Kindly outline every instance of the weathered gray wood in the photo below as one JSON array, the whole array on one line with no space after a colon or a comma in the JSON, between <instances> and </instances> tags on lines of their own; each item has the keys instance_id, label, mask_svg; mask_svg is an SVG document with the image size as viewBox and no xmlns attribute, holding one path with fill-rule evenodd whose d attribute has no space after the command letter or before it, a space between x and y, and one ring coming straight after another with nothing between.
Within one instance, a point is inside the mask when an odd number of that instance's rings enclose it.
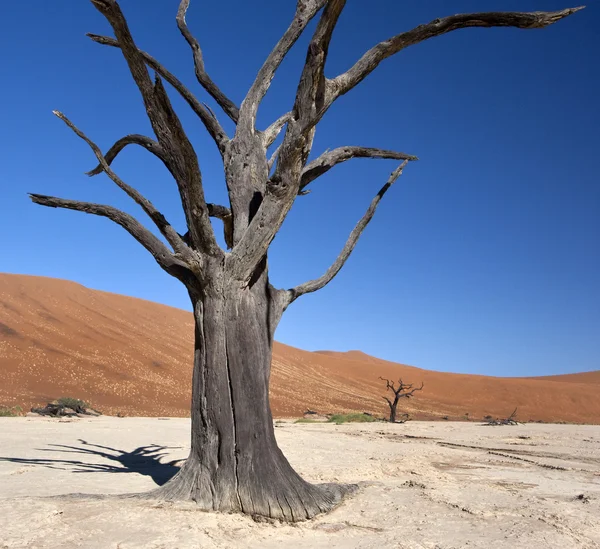
<instances>
[{"instance_id":1,"label":"weathered gray wood","mask_svg":"<svg viewBox=\"0 0 600 549\"><path fill-rule=\"evenodd\" d=\"M192 407L192 441L190 455L178 475L159 489L142 496L170 500L192 500L204 510L233 511L291 521L305 520L336 505L344 494L354 490L354 486L310 485L294 471L276 443L268 395L273 336L281 308L278 292L269 286L265 270L251 288L243 288L229 275L226 265L213 265L211 287L206 290L190 291L195 313L195 350Z\"/></svg>"},{"instance_id":2,"label":"weathered gray wood","mask_svg":"<svg viewBox=\"0 0 600 549\"><path fill-rule=\"evenodd\" d=\"M163 235L176 252L187 258L191 258L191 252L171 225L166 219L163 214L158 211L151 202L135 189L126 183L112 171L107 160L103 155L99 147L92 141L62 113L54 110L54 114L59 118L82 139L89 145L99 162L102 169L116 185L135 201L152 220Z\"/></svg>"},{"instance_id":3,"label":"weathered gray wood","mask_svg":"<svg viewBox=\"0 0 600 549\"><path fill-rule=\"evenodd\" d=\"M434 20L427 24L420 25L412 30L397 35L385 41L381 42L369 50L346 72L329 81L328 88L330 95L328 103L351 90L369 75L382 61L408 47L424 41L459 29L473 27L513 27L523 29L537 29L547 27L585 7L581 6L552 12L490 12L454 15Z\"/></svg>"},{"instance_id":4,"label":"weathered gray wood","mask_svg":"<svg viewBox=\"0 0 600 549\"><path fill-rule=\"evenodd\" d=\"M116 0L91 0L98 11L103 14L113 29L121 51L129 67L132 76L141 94L150 123L163 150L171 173L177 182L186 219L194 247L207 254L218 255L221 251L215 239L205 201L200 170L194 149L183 129L179 120L171 105L158 74L153 84L146 66L146 61L134 42L123 14ZM210 121L214 119L208 114Z\"/></svg>"},{"instance_id":5,"label":"weathered gray wood","mask_svg":"<svg viewBox=\"0 0 600 549\"><path fill-rule=\"evenodd\" d=\"M326 3L326 0L297 0L297 6L293 19L288 28L270 53L259 71L240 108L240 114L239 125L246 131L253 132L255 125L258 108L267 91L276 72L281 63L311 20Z\"/></svg>"},{"instance_id":6,"label":"weathered gray wood","mask_svg":"<svg viewBox=\"0 0 600 549\"><path fill-rule=\"evenodd\" d=\"M189 265L175 256L162 242L132 216L111 206L97 204L93 203L70 200L38 194L29 194L31 200L35 203L43 206L68 209L105 217L121 226L131 235L154 257L157 262L166 272L187 283L191 277L189 271Z\"/></svg>"},{"instance_id":7,"label":"weathered gray wood","mask_svg":"<svg viewBox=\"0 0 600 549\"><path fill-rule=\"evenodd\" d=\"M204 88L215 100L232 120L237 123L239 115L239 109L220 89L214 82L207 73L205 69L202 51L199 43L188 28L186 20L186 14L190 4L190 0L181 0L176 19L179 30L192 49L196 76L198 81Z\"/></svg>"},{"instance_id":8,"label":"weathered gray wood","mask_svg":"<svg viewBox=\"0 0 600 549\"><path fill-rule=\"evenodd\" d=\"M164 153L160 145L155 141L149 137L138 134L129 134L115 142L113 146L104 154L104 158L109 167L122 150L127 146L132 144L136 144L143 147L156 156L164 163L166 163ZM98 164L94 169L86 173L89 177L98 175L104 171L102 165Z\"/></svg>"},{"instance_id":9,"label":"weathered gray wood","mask_svg":"<svg viewBox=\"0 0 600 549\"><path fill-rule=\"evenodd\" d=\"M292 113L288 112L281 116L270 125L263 133L263 142L265 149L272 145L279 135L282 130L288 122L292 120Z\"/></svg>"},{"instance_id":10,"label":"weathered gray wood","mask_svg":"<svg viewBox=\"0 0 600 549\"><path fill-rule=\"evenodd\" d=\"M227 134L219 124L215 117L211 116L205 105L196 98L178 78L169 71L157 60L146 52L138 50L147 65L151 68L173 87L183 98L188 104L194 112L202 121L221 152L222 153L226 144L229 140ZM113 47L120 48L120 44L116 39L109 37L92 33L87 33L88 37L98 44L107 45Z\"/></svg>"},{"instance_id":11,"label":"weathered gray wood","mask_svg":"<svg viewBox=\"0 0 600 549\"><path fill-rule=\"evenodd\" d=\"M300 192L313 181L325 173L338 164L342 163L350 159L355 158L390 159L414 161L419 159L415 156L396 151L356 146L344 146L324 153L316 159L307 164L302 173L301 179Z\"/></svg>"},{"instance_id":12,"label":"weathered gray wood","mask_svg":"<svg viewBox=\"0 0 600 549\"><path fill-rule=\"evenodd\" d=\"M384 195L400 176L409 159L407 159L397 168L392 173L386 183L375 196L366 212L351 233L345 245L335 261L324 274L320 277L297 286L288 291L288 299L290 303L302 295L316 291L322 288L326 285L336 276L348 259L355 247L362 233L373 217L380 202Z\"/></svg>"},{"instance_id":13,"label":"weathered gray wood","mask_svg":"<svg viewBox=\"0 0 600 549\"><path fill-rule=\"evenodd\" d=\"M153 57L137 48L117 0L90 0L112 27L116 38L88 35L96 42L120 49L139 90L156 139L132 134L120 139L103 155L98 147L63 115L58 115L91 147L100 163L89 175L104 172L144 209L173 248L173 252L129 214L108 206L32 194L31 201L44 206L71 209L105 217L122 226L149 252L166 272L184 282L194 308L195 342L191 418L192 426L190 455L179 473L165 485L143 497L192 500L205 510L234 511L288 521L304 520L334 507L353 486L311 485L298 476L276 445L268 394L272 348L275 331L285 309L295 298L326 286L342 268L383 197L413 156L399 152L363 147L339 147L308 163L317 125L336 98L351 90L386 58L411 45L460 28L504 26L539 29L573 13L579 8L547 13L490 13L457 15L433 21L381 43L370 50L345 73L329 80L324 72L334 30L346 0L298 0L292 22L263 64L239 109L223 93L206 73L199 43L189 30L185 18L190 0L181 0L176 20L178 28L192 49L197 80L236 124L235 136L228 138L213 112ZM340 163L358 157L404 160L376 195L335 261L323 276L289 290L278 290L269 283L267 252L299 194L305 194L307 185ZM120 179L110 168L112 161L129 144L141 145L163 162L177 183L188 231L181 237L147 199ZM174 87L199 117L222 154L229 205L206 204L198 158L164 89L162 78ZM256 113L280 64L311 21L320 12L291 108L262 132L256 128ZM222 219L228 253L217 245L210 218ZM401 384L394 401L386 398L394 414L398 399L423 389ZM283 132L282 142L268 159L268 149ZM155 70L156 78L152 81L147 67Z\"/></svg>"}]
</instances>

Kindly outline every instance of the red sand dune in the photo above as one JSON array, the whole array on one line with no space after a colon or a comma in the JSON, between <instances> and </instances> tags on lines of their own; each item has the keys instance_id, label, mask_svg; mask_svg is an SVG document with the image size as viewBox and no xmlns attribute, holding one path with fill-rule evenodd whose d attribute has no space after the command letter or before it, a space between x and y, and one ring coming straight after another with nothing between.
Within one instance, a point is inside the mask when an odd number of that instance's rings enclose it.
<instances>
[{"instance_id":1,"label":"red sand dune","mask_svg":"<svg viewBox=\"0 0 600 549\"><path fill-rule=\"evenodd\" d=\"M40 277L0 274L0 405L21 405L24 409L63 396L81 397L106 413L149 416L184 416L189 414L193 326L191 313L142 300L88 289L73 282ZM486 415L505 417L516 407L521 421L533 420L600 423L600 371L541 378L502 378L434 372L373 358L360 352L308 352L275 343L271 392L274 417L299 416L308 408L324 413L355 410L385 414L384 392L379 376L425 384L425 389L404 405L414 418L465 418L481 418Z\"/></svg>"}]
</instances>

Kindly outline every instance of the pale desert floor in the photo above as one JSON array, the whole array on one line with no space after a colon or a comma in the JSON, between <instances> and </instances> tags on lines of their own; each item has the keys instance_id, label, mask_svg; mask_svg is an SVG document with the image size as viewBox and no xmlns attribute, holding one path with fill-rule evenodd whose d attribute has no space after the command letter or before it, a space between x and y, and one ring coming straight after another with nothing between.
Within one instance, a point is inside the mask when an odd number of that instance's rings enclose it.
<instances>
[{"instance_id":1,"label":"pale desert floor","mask_svg":"<svg viewBox=\"0 0 600 549\"><path fill-rule=\"evenodd\" d=\"M0 548L182 549L187 548L444 548L600 548L600 426L581 426L532 424L509 427L488 427L474 423L410 422L404 425L370 424L345 425L276 423L278 441L292 464L305 478L317 482L358 482L361 490L329 514L298 525L264 524L240 515L223 515L197 512L192 506L125 500L65 500L42 497L78 492L93 494L137 492L153 488L177 469L170 461L183 459L187 455L189 419L102 418L57 421L43 418L0 418Z\"/></svg>"}]
</instances>

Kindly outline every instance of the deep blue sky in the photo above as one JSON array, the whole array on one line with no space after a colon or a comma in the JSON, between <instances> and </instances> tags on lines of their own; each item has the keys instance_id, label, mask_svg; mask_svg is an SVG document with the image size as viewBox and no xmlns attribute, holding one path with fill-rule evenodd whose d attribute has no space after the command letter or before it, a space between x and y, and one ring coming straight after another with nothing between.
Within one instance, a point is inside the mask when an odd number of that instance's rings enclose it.
<instances>
[{"instance_id":1,"label":"deep blue sky","mask_svg":"<svg viewBox=\"0 0 600 549\"><path fill-rule=\"evenodd\" d=\"M388 194L344 269L326 289L301 299L288 310L277 333L277 340L305 349L359 349L377 356L430 369L498 375L534 375L600 369L600 190L597 159L600 146L600 36L597 31L600 4L594 1L585 11L544 30L466 29L420 44L389 59L357 89L340 100L319 127L314 151L350 144L397 149L420 156ZM188 308L187 296L180 283L166 275L130 236L107 220L75 212L42 208L29 203L27 191L108 203L144 217L104 175L89 179L82 173L95 165L92 152L50 112L59 108L104 149L126 133L150 133L141 100L118 50L93 44L84 32L109 33L108 25L89 2L28 1L26 14L18 1L3 4L0 40L2 62L1 203L0 230L3 236L0 271L66 278L91 287ZM357 160L341 165L313 185L313 193L298 200L270 254L271 276L276 286L290 286L321 275L337 255L348 234L396 163L388 161ZM188 16L190 27L202 42L208 72L237 103L241 100L263 60L292 17L295 1L215 2L193 0ZM453 12L482 10L483 2L430 0L381 0L369 3L350 1L334 35L326 74L331 77L346 69L370 46L401 31ZM194 78L190 52L173 21L179 0L121 0L135 39L204 98ZM165 169L147 152L130 148L114 164L117 173L152 199L182 231L183 225L175 188ZM175 93L170 94L198 151L209 201L226 201L220 160L213 144ZM290 108L306 48L308 33L284 62L259 115L263 126ZM568 6L568 0L485 2L485 9L553 10Z\"/></svg>"}]
</instances>

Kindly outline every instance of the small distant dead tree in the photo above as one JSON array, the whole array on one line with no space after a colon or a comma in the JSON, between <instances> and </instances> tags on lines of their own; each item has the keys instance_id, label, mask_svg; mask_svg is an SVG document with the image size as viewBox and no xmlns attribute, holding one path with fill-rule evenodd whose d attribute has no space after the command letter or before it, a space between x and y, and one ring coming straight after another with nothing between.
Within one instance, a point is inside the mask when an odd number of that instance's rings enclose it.
<instances>
[{"instance_id":1,"label":"small distant dead tree","mask_svg":"<svg viewBox=\"0 0 600 549\"><path fill-rule=\"evenodd\" d=\"M395 382L385 378L381 377L378 378L386 382L386 389L392 391L394 395L393 401L385 396L383 397L388 403L390 410L389 422L394 423L399 422L404 423L408 418L408 414L403 414L403 421L397 421L397 406L400 398L409 398L413 396L415 392L423 389L424 385L423 382L420 387L414 387L414 384L404 384L401 378L398 382L398 387L396 387Z\"/></svg>"},{"instance_id":2,"label":"small distant dead tree","mask_svg":"<svg viewBox=\"0 0 600 549\"><path fill-rule=\"evenodd\" d=\"M517 408L515 408L511 415L506 418L502 419L489 419L485 425L497 426L504 425L519 425L515 418L517 414Z\"/></svg>"}]
</instances>

